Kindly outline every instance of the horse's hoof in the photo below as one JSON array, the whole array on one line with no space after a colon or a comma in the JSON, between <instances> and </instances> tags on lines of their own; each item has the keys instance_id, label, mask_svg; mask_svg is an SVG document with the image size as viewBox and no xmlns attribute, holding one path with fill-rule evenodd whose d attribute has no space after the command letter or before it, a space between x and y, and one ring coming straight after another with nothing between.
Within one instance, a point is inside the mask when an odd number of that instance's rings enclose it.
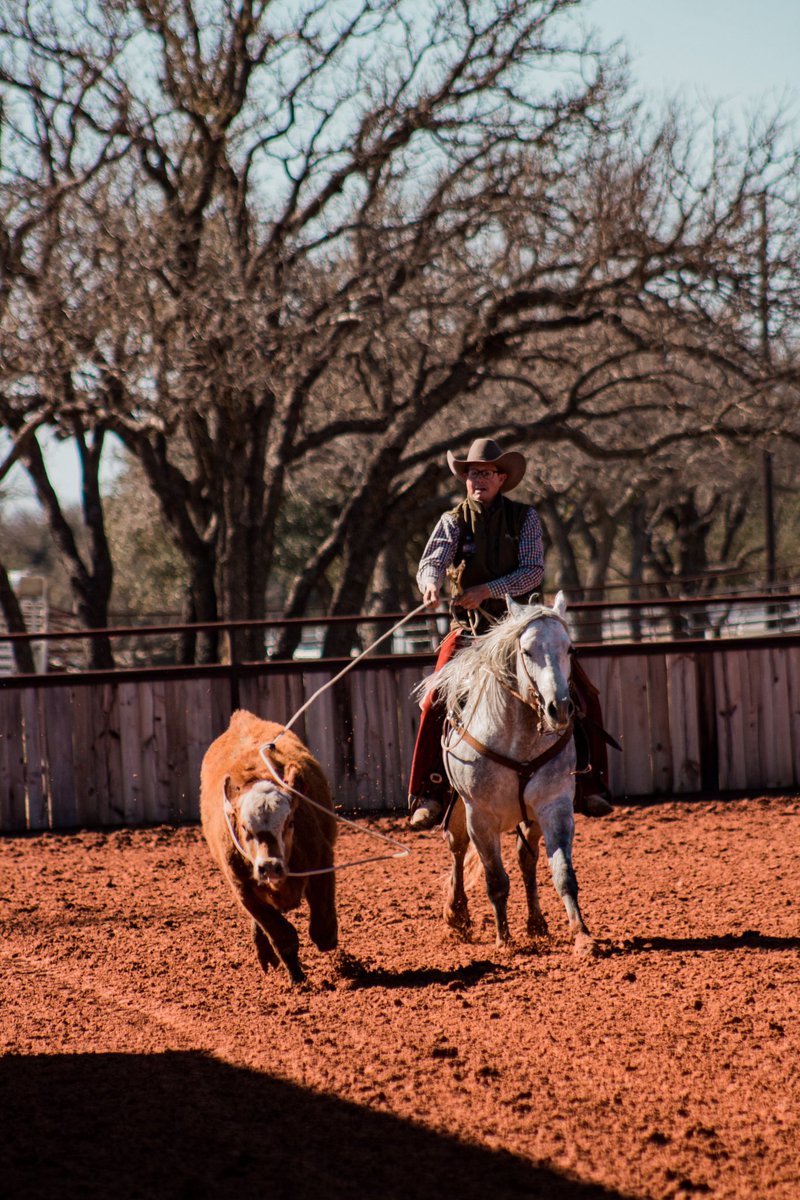
<instances>
[{"instance_id":1,"label":"horse's hoof","mask_svg":"<svg viewBox=\"0 0 800 1200\"><path fill-rule=\"evenodd\" d=\"M446 924L455 931L459 932L464 931L468 932L471 928L471 918L467 906L452 907L448 905L443 908L443 918Z\"/></svg>"},{"instance_id":2,"label":"horse's hoof","mask_svg":"<svg viewBox=\"0 0 800 1200\"><path fill-rule=\"evenodd\" d=\"M449 919L446 914L445 922L452 934L460 940L467 942L472 941L472 923L468 918L463 920Z\"/></svg>"},{"instance_id":3,"label":"horse's hoof","mask_svg":"<svg viewBox=\"0 0 800 1200\"><path fill-rule=\"evenodd\" d=\"M574 946L574 954L584 957L596 956L597 952L597 946L594 938L587 932L581 932L576 935Z\"/></svg>"},{"instance_id":4,"label":"horse's hoof","mask_svg":"<svg viewBox=\"0 0 800 1200\"><path fill-rule=\"evenodd\" d=\"M527 932L530 938L534 940L547 938L548 934L548 927L545 919L543 916L529 921L527 925Z\"/></svg>"}]
</instances>

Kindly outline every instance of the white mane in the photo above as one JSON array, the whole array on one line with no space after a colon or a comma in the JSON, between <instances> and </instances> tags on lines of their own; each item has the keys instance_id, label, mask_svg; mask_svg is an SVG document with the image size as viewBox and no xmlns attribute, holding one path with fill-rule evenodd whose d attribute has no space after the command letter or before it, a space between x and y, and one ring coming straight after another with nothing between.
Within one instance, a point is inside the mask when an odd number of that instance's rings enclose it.
<instances>
[{"instance_id":1,"label":"white mane","mask_svg":"<svg viewBox=\"0 0 800 1200\"><path fill-rule=\"evenodd\" d=\"M448 713L460 719L468 699L475 699L479 694L493 716L500 720L509 696L506 687L516 687L515 659L519 650L519 639L525 629L535 621L545 618L554 618L564 625L563 611L541 605L516 605L507 615L487 632L459 651L449 663L422 682L416 690L421 698L434 691L434 703L444 705Z\"/></svg>"}]
</instances>

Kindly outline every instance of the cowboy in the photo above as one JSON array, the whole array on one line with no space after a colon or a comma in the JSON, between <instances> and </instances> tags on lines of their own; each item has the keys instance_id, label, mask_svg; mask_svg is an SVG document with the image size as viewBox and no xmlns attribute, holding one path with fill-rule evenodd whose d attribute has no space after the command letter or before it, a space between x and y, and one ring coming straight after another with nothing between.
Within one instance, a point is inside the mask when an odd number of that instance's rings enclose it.
<instances>
[{"instance_id":1,"label":"cowboy","mask_svg":"<svg viewBox=\"0 0 800 1200\"><path fill-rule=\"evenodd\" d=\"M541 522L535 508L506 496L521 482L527 462L519 451L503 452L493 439L475 439L462 460L447 451L449 470L466 484L466 497L451 511L444 514L434 528L419 563L417 582L427 606L438 605L444 579L450 577L452 625L439 650L435 671L445 665L468 638L481 633L506 613L505 595L526 599L539 588L544 572ZM576 744L580 774L576 775L575 810L590 816L600 816L612 811L607 786L607 757L598 694L578 663L573 661L573 685L577 701ZM444 714L428 695L425 699L413 757L409 787L410 825L415 829L428 829L439 821L451 794L444 770L441 743Z\"/></svg>"}]
</instances>

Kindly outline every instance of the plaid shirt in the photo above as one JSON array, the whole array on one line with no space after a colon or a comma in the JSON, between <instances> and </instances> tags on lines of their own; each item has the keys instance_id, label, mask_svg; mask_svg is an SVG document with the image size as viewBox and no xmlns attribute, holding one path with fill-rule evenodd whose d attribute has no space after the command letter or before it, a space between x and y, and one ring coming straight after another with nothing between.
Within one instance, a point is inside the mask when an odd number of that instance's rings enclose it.
<instances>
[{"instance_id":1,"label":"plaid shirt","mask_svg":"<svg viewBox=\"0 0 800 1200\"><path fill-rule=\"evenodd\" d=\"M520 531L518 559L518 568L499 579L487 582L492 598L502 599L505 595L526 596L538 589L544 574L544 557L541 525L539 516L533 507L529 507ZM447 568L454 560L458 545L458 519L450 513L445 513L439 520L430 537L420 561L416 578L421 594L431 585L441 588Z\"/></svg>"}]
</instances>

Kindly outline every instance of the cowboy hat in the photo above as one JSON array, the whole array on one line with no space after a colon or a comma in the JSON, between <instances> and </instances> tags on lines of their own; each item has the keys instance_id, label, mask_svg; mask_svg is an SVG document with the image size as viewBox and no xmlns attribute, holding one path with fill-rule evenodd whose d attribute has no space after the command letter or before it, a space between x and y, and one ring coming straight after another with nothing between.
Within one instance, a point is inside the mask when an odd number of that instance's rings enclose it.
<instances>
[{"instance_id":1,"label":"cowboy hat","mask_svg":"<svg viewBox=\"0 0 800 1200\"><path fill-rule=\"evenodd\" d=\"M469 466L491 466L507 476L500 490L504 492L510 491L521 481L526 469L526 459L521 453L514 451L502 452L498 444L492 439L479 438L473 441L464 459L456 458L451 451L447 451L447 460L452 473L461 479L466 479Z\"/></svg>"}]
</instances>

